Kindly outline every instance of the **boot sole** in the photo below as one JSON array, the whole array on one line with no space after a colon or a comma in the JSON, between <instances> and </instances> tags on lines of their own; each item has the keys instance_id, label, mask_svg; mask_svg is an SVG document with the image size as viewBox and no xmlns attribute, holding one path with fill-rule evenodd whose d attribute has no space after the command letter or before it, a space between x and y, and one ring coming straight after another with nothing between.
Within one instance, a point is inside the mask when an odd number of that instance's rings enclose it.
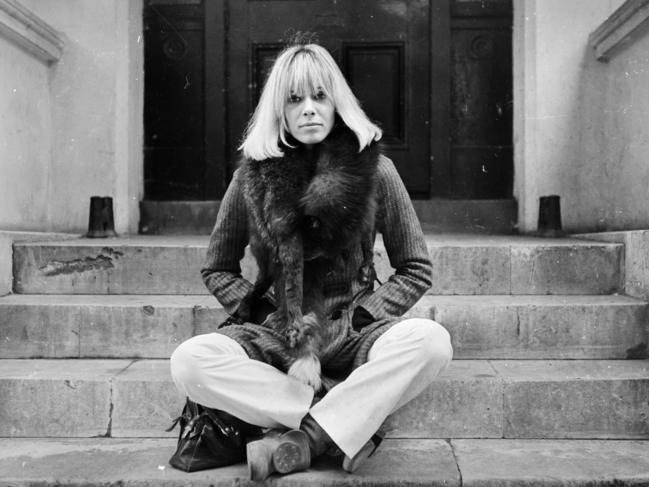
<instances>
[{"instance_id":1,"label":"boot sole","mask_svg":"<svg viewBox=\"0 0 649 487\"><path fill-rule=\"evenodd\" d=\"M281 436L281 442L276 448L273 454L273 464L276 471L283 474L306 469L310 467L310 451L307 437L304 432L297 430L292 430Z\"/></svg>"},{"instance_id":2,"label":"boot sole","mask_svg":"<svg viewBox=\"0 0 649 487\"><path fill-rule=\"evenodd\" d=\"M250 480L262 481L275 472L283 474L306 469L310 466L310 453L307 436L303 431L293 430L276 437L267 437L263 439L248 443L246 447L248 471Z\"/></svg>"}]
</instances>

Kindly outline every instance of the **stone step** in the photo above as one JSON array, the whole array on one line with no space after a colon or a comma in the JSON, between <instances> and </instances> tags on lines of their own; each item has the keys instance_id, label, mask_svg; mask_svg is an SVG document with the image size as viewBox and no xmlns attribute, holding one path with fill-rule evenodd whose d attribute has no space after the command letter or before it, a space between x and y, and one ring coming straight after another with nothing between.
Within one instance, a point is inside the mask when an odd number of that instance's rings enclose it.
<instances>
[{"instance_id":1,"label":"stone step","mask_svg":"<svg viewBox=\"0 0 649 487\"><path fill-rule=\"evenodd\" d=\"M575 239L548 239L518 236L440 235L428 234L427 242L433 266L434 279L430 294L457 295L498 294L610 294L622 290L623 277L621 271L623 245ZM206 252L207 237L173 236L135 236L110 239L82 239L59 242L14 244L14 289L16 293L35 294L206 294L199 272ZM383 243L378 239L375 249L377 271L382 281L392 273ZM253 280L256 267L249 255L242 262L243 276Z\"/></svg>"},{"instance_id":2,"label":"stone step","mask_svg":"<svg viewBox=\"0 0 649 487\"><path fill-rule=\"evenodd\" d=\"M421 223L424 228L445 232L463 232L509 234L513 232L517 218L517 203L514 199L482 200L433 199L431 200L413 200L413 206ZM140 233L152 235L184 235L188 234L209 235L214 225L220 205L220 200L202 201L160 201L142 200L140 204Z\"/></svg>"},{"instance_id":3,"label":"stone step","mask_svg":"<svg viewBox=\"0 0 649 487\"><path fill-rule=\"evenodd\" d=\"M282 476L274 475L267 482L278 487L317 486L392 487L396 486L429 487L493 486L524 487L586 487L614 485L619 487L649 485L649 441L549 440L395 440L387 439L376 452L352 475L341 471L340 460L324 457L317 459L307 471ZM151 486L182 487L190 484L194 487L221 487L259 485L246 480L248 473L245 463L187 474L172 467L167 463L175 448L175 439L124 439L96 438L92 439L0 439L0 477L2 484L16 487L39 486L83 485L89 487L147 487Z\"/></svg>"},{"instance_id":4,"label":"stone step","mask_svg":"<svg viewBox=\"0 0 649 487\"><path fill-rule=\"evenodd\" d=\"M432 318L443 324L451 332L456 358L549 359L614 359L647 357L647 323L649 306L646 302L623 296L522 295L456 296L438 296L426 295L407 315ZM11 295L0 298L0 358L168 358L178 344L195 334L212 332L227 315L211 295Z\"/></svg>"},{"instance_id":5,"label":"stone step","mask_svg":"<svg viewBox=\"0 0 649 487\"><path fill-rule=\"evenodd\" d=\"M179 343L195 335L212 331L228 316L213 296L206 295L25 295L14 294L0 298L0 358L168 358Z\"/></svg>"},{"instance_id":6,"label":"stone step","mask_svg":"<svg viewBox=\"0 0 649 487\"><path fill-rule=\"evenodd\" d=\"M424 393L391 416L385 424L390 438L476 438L649 439L649 361L542 361L456 360ZM165 429L179 413L184 401L171 381L168 360L6 360L0 360L0 437L157 437L174 436L174 432L166 433Z\"/></svg>"},{"instance_id":7,"label":"stone step","mask_svg":"<svg viewBox=\"0 0 649 487\"><path fill-rule=\"evenodd\" d=\"M648 358L647 353L649 306L646 302L625 296L571 295L492 295L488 296L424 296L409 313L410 316L429 317L444 325L450 332L456 358L467 359L627 359Z\"/></svg>"}]
</instances>

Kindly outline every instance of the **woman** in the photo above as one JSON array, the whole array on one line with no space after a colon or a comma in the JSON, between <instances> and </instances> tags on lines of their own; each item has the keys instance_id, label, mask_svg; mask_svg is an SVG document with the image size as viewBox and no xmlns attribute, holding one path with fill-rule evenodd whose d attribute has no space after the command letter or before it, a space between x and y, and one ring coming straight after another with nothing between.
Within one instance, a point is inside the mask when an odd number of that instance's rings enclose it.
<instances>
[{"instance_id":1,"label":"woman","mask_svg":"<svg viewBox=\"0 0 649 487\"><path fill-rule=\"evenodd\" d=\"M248 445L248 464L252 479L262 480L273 472L286 473L307 468L314 457L337 448L345 454L343 469L352 472L375 450L375 434L387 416L422 392L451 362L452 349L448 332L433 320L400 318L431 286L431 266L422 231L408 195L391 160L381 155L377 162L377 193L376 228L382 235L395 274L375 289L355 271L363 264L360 247L345 260L347 269L332 271L327 278L325 307L329 325L340 331L321 359L324 376L335 376L323 398L314 399L314 389L286 374L280 337L269 328L250 323L221 327L218 332L194 337L181 344L171 356L171 375L181 393L198 403L227 412L251 424L273 429L267 436ZM349 144L351 157L369 149L381 138L381 130L369 120L360 107L331 55L322 46L308 44L288 47L276 59L240 147L246 159L281 164L284 157L302 157L305 165L327 155L331 147ZM229 314L236 317L239 304L253 285L241 277L240 261L248 241L247 210L241 184L241 171L236 171L224 197L209 244L206 263L202 273L205 284ZM273 308L268 298L266 309L257 309L256 323L260 323Z\"/></svg>"}]
</instances>

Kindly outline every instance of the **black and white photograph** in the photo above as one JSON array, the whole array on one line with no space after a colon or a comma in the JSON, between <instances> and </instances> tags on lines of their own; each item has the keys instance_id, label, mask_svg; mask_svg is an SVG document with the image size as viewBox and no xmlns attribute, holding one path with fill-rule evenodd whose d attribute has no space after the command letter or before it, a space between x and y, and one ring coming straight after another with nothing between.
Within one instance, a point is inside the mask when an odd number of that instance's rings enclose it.
<instances>
[{"instance_id":1,"label":"black and white photograph","mask_svg":"<svg viewBox=\"0 0 649 487\"><path fill-rule=\"evenodd\" d=\"M281 487L649 487L649 0L0 0L0 487L222 487L267 485Z\"/></svg>"}]
</instances>

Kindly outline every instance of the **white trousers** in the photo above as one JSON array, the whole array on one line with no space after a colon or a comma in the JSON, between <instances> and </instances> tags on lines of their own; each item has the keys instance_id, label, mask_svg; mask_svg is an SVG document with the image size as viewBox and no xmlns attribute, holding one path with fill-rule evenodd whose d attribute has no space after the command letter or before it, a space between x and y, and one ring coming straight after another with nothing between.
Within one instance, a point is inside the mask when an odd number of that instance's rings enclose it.
<instances>
[{"instance_id":1,"label":"white trousers","mask_svg":"<svg viewBox=\"0 0 649 487\"><path fill-rule=\"evenodd\" d=\"M312 388L296 380L270 365L249 358L242 347L233 339L217 333L196 336L182 343L171 356L171 375L180 392L194 401L209 407L223 410L249 423L264 427L298 428L303 417L309 413L346 455L353 457L377 430L389 415L418 395L449 365L453 354L449 334L442 326L432 320L415 318L397 323L377 339L370 349L367 362L353 371L348 378L330 390L321 400L311 407L314 393Z\"/></svg>"}]
</instances>

